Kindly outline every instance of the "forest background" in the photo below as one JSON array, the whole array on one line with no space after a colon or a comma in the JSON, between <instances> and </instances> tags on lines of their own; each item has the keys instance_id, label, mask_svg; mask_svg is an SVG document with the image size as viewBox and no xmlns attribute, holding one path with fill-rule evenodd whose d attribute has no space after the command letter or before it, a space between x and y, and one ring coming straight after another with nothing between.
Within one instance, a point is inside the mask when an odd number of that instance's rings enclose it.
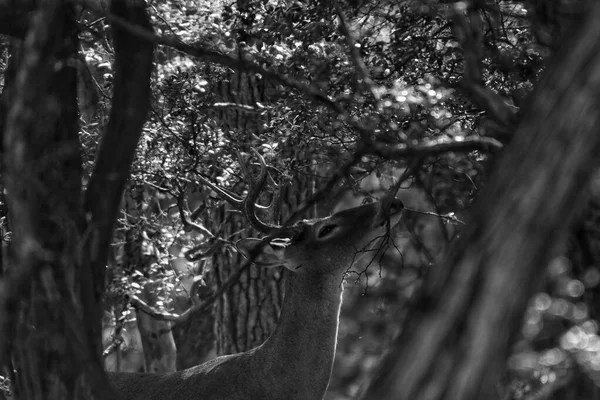
<instances>
[{"instance_id":1,"label":"forest background","mask_svg":"<svg viewBox=\"0 0 600 400\"><path fill-rule=\"evenodd\" d=\"M247 192L243 169L253 169L253 148L265 157L272 181L261 203L274 205L268 215L274 223L321 216L393 193L407 206L401 223L393 229L385 253L349 270L332 381L326 399L351 399L366 389L370 399L567 399L598 398L600 351L598 327L600 269L598 152L600 144L600 6L593 1L408 0L390 1L128 1L122 0L22 1L0 0L1 108L2 147L0 215L3 276L0 285L0 397L33 398L112 398L102 370L167 372L192 366L218 355L248 350L263 342L275 327L283 294L282 271L256 268L238 254L233 243L240 238L259 235L206 184L207 180L242 196Z\"/></svg>"}]
</instances>

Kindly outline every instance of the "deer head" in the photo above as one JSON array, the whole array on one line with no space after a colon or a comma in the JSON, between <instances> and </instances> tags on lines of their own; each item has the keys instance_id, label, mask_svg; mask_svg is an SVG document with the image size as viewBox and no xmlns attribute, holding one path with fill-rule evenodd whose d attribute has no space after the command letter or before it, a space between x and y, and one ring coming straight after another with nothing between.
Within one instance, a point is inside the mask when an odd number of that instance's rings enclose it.
<instances>
[{"instance_id":1,"label":"deer head","mask_svg":"<svg viewBox=\"0 0 600 400\"><path fill-rule=\"evenodd\" d=\"M339 212L326 218L300 221L292 226L273 230L270 235L263 239L242 239L236 243L236 247L247 258L260 265L268 267L283 266L295 273L310 269L323 273L329 273L349 267L361 258L372 253L381 238L387 233L389 228L399 221L403 204L398 199L387 202L375 202Z\"/></svg>"},{"instance_id":2,"label":"deer head","mask_svg":"<svg viewBox=\"0 0 600 400\"><path fill-rule=\"evenodd\" d=\"M257 151L253 150L260 164L260 171L256 180L251 176L246 165L242 167L249 186L248 195L244 199L224 190L202 178L204 182L217 192L235 208L243 212L250 223L256 230L267 235L264 239L242 239L236 243L237 249L247 258L260 265L268 267L283 266L294 272L310 269L318 269L322 272L331 272L351 265L374 248L378 238L385 234L388 229L399 221L403 204L398 200L388 198L380 202L375 202L339 212L331 216L324 218L300 221L290 226L279 226L264 222L258 218L256 201L269 177L266 164L263 158ZM242 166L244 161L239 156Z\"/></svg>"}]
</instances>

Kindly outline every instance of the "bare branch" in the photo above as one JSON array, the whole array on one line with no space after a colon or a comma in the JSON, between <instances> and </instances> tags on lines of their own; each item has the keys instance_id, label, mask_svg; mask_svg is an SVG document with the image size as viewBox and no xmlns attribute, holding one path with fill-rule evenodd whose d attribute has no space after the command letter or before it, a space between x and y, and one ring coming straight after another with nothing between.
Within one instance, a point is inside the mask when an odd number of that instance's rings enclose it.
<instances>
[{"instance_id":1,"label":"bare branch","mask_svg":"<svg viewBox=\"0 0 600 400\"><path fill-rule=\"evenodd\" d=\"M350 54L355 67L356 72L358 76L358 83L364 85L371 93L377 102L377 109L382 108L379 103L380 97L374 88L375 84L371 78L367 67L360 53L360 45L355 40L349 29L345 16L339 2L335 1L335 6L337 15L340 22L340 30L344 35L349 48Z\"/></svg>"},{"instance_id":2,"label":"bare branch","mask_svg":"<svg viewBox=\"0 0 600 400\"><path fill-rule=\"evenodd\" d=\"M209 109L213 110L220 109L231 109L252 114L259 114L265 112L266 108L264 107L256 107L244 104L228 102L217 102L207 106L199 108L202 109Z\"/></svg>"},{"instance_id":3,"label":"bare branch","mask_svg":"<svg viewBox=\"0 0 600 400\"><path fill-rule=\"evenodd\" d=\"M449 152L466 152L478 150L483 151L493 151L501 149L503 146L498 140L488 137L468 137L460 139L437 139L426 142L413 145L407 144L389 144L370 139L363 138L364 153L373 154L388 159L403 159L408 157L421 156L431 156Z\"/></svg>"},{"instance_id":4,"label":"bare branch","mask_svg":"<svg viewBox=\"0 0 600 400\"><path fill-rule=\"evenodd\" d=\"M192 314L201 313L207 311L212 305L223 293L231 288L234 284L238 282L242 273L252 264L248 261L243 264L220 286L218 290L211 295L202 303L191 307L181 314L177 315L172 313L159 311L149 305L141 300L135 295L131 297L131 304L137 309L148 314L156 319L164 321L171 321L177 323L183 322L189 319Z\"/></svg>"},{"instance_id":5,"label":"bare branch","mask_svg":"<svg viewBox=\"0 0 600 400\"><path fill-rule=\"evenodd\" d=\"M292 214L288 218L284 225L287 226L301 219L304 214L310 207L331 195L331 191L337 183L345 177L349 175L351 169L360 162L362 156L366 154L362 146L356 149L352 158L339 168L338 168L333 176L329 180L326 185L311 196Z\"/></svg>"},{"instance_id":6,"label":"bare branch","mask_svg":"<svg viewBox=\"0 0 600 400\"><path fill-rule=\"evenodd\" d=\"M485 86L483 81L481 64L484 56L483 30L481 17L479 13L479 9L474 5L470 5L466 14L459 11L455 12L453 18L453 28L455 35L463 50L464 64L464 70L463 79L458 88L462 90L471 100L478 107L483 110L496 122L505 128L511 128L516 122L516 108L512 107L507 103L495 92L491 89Z\"/></svg>"},{"instance_id":7,"label":"bare branch","mask_svg":"<svg viewBox=\"0 0 600 400\"><path fill-rule=\"evenodd\" d=\"M179 315L171 313L164 311L160 311L149 305L145 302L135 295L131 295L130 304L138 310L144 312L149 315L158 320L167 321L171 321L178 322L185 313ZM188 309L186 312L190 310Z\"/></svg>"}]
</instances>

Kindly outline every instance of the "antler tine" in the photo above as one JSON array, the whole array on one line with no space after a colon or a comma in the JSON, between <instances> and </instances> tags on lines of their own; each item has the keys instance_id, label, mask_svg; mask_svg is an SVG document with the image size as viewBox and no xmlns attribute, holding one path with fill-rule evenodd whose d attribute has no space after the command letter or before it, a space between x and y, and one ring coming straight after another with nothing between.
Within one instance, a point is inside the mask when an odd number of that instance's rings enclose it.
<instances>
[{"instance_id":1,"label":"antler tine","mask_svg":"<svg viewBox=\"0 0 600 400\"><path fill-rule=\"evenodd\" d=\"M260 164L260 171L257 179L255 181L252 177L240 154L238 152L238 156L242 170L249 185L248 194L243 201L243 211L250 224L261 233L270 234L282 227L261 221L256 214L256 201L266 183L268 175L268 169L265 161L261 154L256 149L252 149Z\"/></svg>"},{"instance_id":2,"label":"antler tine","mask_svg":"<svg viewBox=\"0 0 600 400\"><path fill-rule=\"evenodd\" d=\"M204 184L214 190L222 199L226 201L234 208L240 211L244 211L244 199L236 194L224 188L222 188L216 185L203 176L201 175L197 175L198 179ZM267 208L266 206L257 205L256 208Z\"/></svg>"},{"instance_id":3,"label":"antler tine","mask_svg":"<svg viewBox=\"0 0 600 400\"><path fill-rule=\"evenodd\" d=\"M252 149L260 164L260 171L257 179L253 178L241 154L238 151L238 157L244 178L249 186L247 198L242 198L231 192L214 184L201 175L197 175L199 180L204 184L213 190L233 207L243 213L253 227L261 233L272 234L277 231L282 230L280 226L261 221L256 214L256 208L267 208L256 204L256 202L269 177L268 168L263 157L256 149Z\"/></svg>"},{"instance_id":4,"label":"antler tine","mask_svg":"<svg viewBox=\"0 0 600 400\"><path fill-rule=\"evenodd\" d=\"M214 184L207 179L201 175L197 175L199 180L207 186L213 190L225 200L230 203L233 207L239 210L242 210L243 204L243 199L236 195Z\"/></svg>"}]
</instances>

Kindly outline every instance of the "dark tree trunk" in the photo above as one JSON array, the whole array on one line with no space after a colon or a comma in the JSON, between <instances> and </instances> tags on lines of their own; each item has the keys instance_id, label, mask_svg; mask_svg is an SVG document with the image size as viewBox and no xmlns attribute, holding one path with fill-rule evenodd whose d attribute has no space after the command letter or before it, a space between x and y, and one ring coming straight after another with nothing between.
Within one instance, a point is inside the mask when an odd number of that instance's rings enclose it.
<instances>
[{"instance_id":1,"label":"dark tree trunk","mask_svg":"<svg viewBox=\"0 0 600 400\"><path fill-rule=\"evenodd\" d=\"M100 145L92 176L87 187L84 203L84 209L89 220L89 227L86 237L86 254L89 258L92 268L94 286L89 291L94 297L96 307L88 309L94 336L100 337L102 310L101 297L104 291L106 263L109 247L112 240L114 224L120 205L122 197L143 125L146 120L150 104L150 79L152 67L153 44L139 38L117 23L112 23L115 54L114 91L109 123ZM133 26L152 31L152 27L145 11L145 4L143 0L112 0L111 5L111 12Z\"/></svg>"},{"instance_id":2,"label":"dark tree trunk","mask_svg":"<svg viewBox=\"0 0 600 400\"><path fill-rule=\"evenodd\" d=\"M472 225L466 232L447 261L431 270L416 301L415 306L392 350L378 368L378 373L362 398L371 400L388 399L492 399L497 397L495 386L505 367L504 363L509 349L519 331L528 299L533 294L556 247L585 198L587 185L596 164L600 148L600 24L600 3L592 2L585 19L571 31L542 80L518 128L515 138L496 165L489 182L477 204Z\"/></svg>"},{"instance_id":3,"label":"dark tree trunk","mask_svg":"<svg viewBox=\"0 0 600 400\"><path fill-rule=\"evenodd\" d=\"M82 200L82 165L78 135L76 68L77 34L72 8L61 1L40 2L24 44L15 81L3 102L10 105L3 132L3 172L6 183L8 209L13 234L8 273L0 284L0 365L6 365L7 351L17 372L14 384L16 398L33 399L69 399L116 398L105 378L101 360L101 304L108 247L112 236L113 225L129 169L149 106L149 85L153 45L139 39L120 26L113 26L116 59L115 68L113 109L108 129L100 149L95 170L89 184L85 204ZM127 22L151 29L143 1L113 0L110 11Z\"/></svg>"},{"instance_id":4,"label":"dark tree trunk","mask_svg":"<svg viewBox=\"0 0 600 400\"><path fill-rule=\"evenodd\" d=\"M9 1L0 3L0 34L8 35L14 37L23 38L27 32L29 22L34 6L33 1Z\"/></svg>"},{"instance_id":5,"label":"dark tree trunk","mask_svg":"<svg viewBox=\"0 0 600 400\"><path fill-rule=\"evenodd\" d=\"M81 199L82 168L78 136L78 119L76 97L76 70L70 61L77 52L77 38L72 9L61 2L45 2L39 8L25 42L4 133L4 153L8 204L13 228L12 253L8 274L3 284L2 346L10 345L10 355L16 370L15 394L17 398L36 399L110 398L110 391L106 384L94 340L87 335L85 320L87 302L83 299L89 268L80 257L80 241L84 224Z\"/></svg>"}]
</instances>

